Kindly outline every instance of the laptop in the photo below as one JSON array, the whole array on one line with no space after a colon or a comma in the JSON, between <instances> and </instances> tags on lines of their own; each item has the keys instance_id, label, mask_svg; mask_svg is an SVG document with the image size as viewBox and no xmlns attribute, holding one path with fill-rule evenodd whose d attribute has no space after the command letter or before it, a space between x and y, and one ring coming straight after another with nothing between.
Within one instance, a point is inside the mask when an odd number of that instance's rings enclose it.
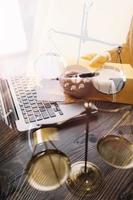
<instances>
[{"instance_id":1,"label":"laptop","mask_svg":"<svg viewBox=\"0 0 133 200\"><path fill-rule=\"evenodd\" d=\"M34 77L28 77L24 75L15 76L7 79L5 80L1 80L1 86L0 91L1 89L2 98L4 103L4 107L8 107L5 112L9 114L8 119L10 115L10 122L7 123L9 123L12 121L15 126L20 132L38 128L39 126L44 125L59 123L63 122L82 113L84 109L83 105L77 103L71 104L60 104L57 102L49 102L37 100L37 93L35 85Z\"/></svg>"}]
</instances>

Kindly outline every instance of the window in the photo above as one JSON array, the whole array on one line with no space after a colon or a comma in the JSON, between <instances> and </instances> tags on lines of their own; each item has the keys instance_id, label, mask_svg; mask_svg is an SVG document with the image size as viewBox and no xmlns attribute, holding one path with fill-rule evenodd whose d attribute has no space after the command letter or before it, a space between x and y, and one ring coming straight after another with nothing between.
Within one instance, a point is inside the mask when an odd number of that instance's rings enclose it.
<instances>
[{"instance_id":1,"label":"window","mask_svg":"<svg viewBox=\"0 0 133 200\"><path fill-rule=\"evenodd\" d=\"M133 0L127 0L125 1L117 0L70 0L40 0L39 3L34 34L34 42L33 49L36 49L36 54L41 54L47 51L57 51L61 54L72 64L76 60L79 55L78 48L79 50L80 37L77 37L82 34L81 26L82 26L83 15L84 13L87 20L86 24L83 24L87 27L85 30L88 37L104 41L103 43L91 41L92 40L82 40L80 55L85 54L89 52L96 51L103 51L115 47L120 44L124 42L127 34L130 22L131 16L133 12ZM86 10L83 9L86 3ZM111 44L104 44L109 43Z\"/></svg>"},{"instance_id":2,"label":"window","mask_svg":"<svg viewBox=\"0 0 133 200\"><path fill-rule=\"evenodd\" d=\"M0 56L1 56L9 54L18 53L26 50L27 46L27 43L25 35L22 21L20 12L19 5L17 0L0 0Z\"/></svg>"}]
</instances>

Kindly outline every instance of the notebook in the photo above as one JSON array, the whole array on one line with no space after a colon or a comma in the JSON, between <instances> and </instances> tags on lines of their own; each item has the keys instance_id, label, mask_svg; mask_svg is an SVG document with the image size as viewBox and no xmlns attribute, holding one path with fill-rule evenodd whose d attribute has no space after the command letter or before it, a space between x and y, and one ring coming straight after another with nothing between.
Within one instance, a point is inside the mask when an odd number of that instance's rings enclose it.
<instances>
[{"instance_id":1,"label":"notebook","mask_svg":"<svg viewBox=\"0 0 133 200\"><path fill-rule=\"evenodd\" d=\"M4 103L8 108L9 109L5 112L7 113L8 112L11 119L14 123L16 127L19 131L25 131L37 128L41 126L41 125L59 123L63 122L73 117L78 115L84 111L84 109L83 105L77 103L71 104L59 104L58 102L40 101L37 100L37 96L35 82L34 77L28 77L24 75L20 75L22 76L16 76L9 78L5 80L1 80L1 92L4 99Z\"/></svg>"}]
</instances>

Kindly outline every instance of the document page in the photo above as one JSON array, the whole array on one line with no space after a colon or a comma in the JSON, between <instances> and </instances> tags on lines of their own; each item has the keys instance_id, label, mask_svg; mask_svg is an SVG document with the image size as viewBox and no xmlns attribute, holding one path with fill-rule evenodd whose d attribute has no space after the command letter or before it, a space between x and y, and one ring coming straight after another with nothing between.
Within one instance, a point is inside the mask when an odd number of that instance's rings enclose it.
<instances>
[{"instance_id":1,"label":"document page","mask_svg":"<svg viewBox=\"0 0 133 200\"><path fill-rule=\"evenodd\" d=\"M60 84L58 80L43 79L39 82L41 83L36 87L37 95L37 100L50 101L59 101L64 102L65 98L65 96L63 90L63 89Z\"/></svg>"}]
</instances>

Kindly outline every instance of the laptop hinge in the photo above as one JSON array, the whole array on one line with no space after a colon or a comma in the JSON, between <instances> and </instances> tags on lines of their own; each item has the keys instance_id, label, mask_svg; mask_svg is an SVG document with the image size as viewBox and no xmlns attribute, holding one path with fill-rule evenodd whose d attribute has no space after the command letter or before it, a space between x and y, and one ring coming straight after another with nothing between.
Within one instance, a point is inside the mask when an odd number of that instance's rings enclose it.
<instances>
[{"instance_id":1,"label":"laptop hinge","mask_svg":"<svg viewBox=\"0 0 133 200\"><path fill-rule=\"evenodd\" d=\"M5 116L7 119L9 127L10 125L12 128L16 128L16 124L15 121L19 119L18 116L15 106L12 96L10 92L9 86L7 81L2 79L0 81L0 90L4 105L6 116Z\"/></svg>"}]
</instances>

